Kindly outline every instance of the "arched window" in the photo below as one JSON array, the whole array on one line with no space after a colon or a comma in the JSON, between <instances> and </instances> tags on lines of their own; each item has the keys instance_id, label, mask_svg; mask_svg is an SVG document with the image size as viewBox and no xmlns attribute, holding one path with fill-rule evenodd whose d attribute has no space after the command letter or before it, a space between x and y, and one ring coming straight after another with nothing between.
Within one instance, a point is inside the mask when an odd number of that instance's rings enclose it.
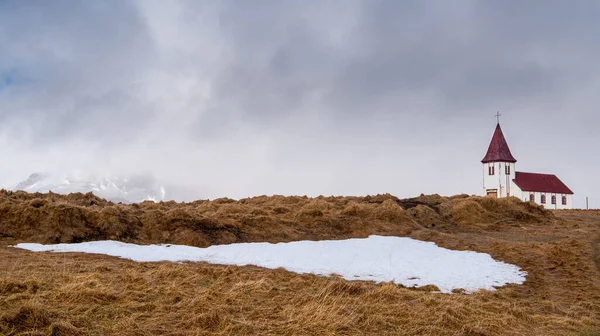
<instances>
[{"instance_id":1,"label":"arched window","mask_svg":"<svg viewBox=\"0 0 600 336\"><path fill-rule=\"evenodd\" d=\"M541 196L541 203L544 204L546 203L546 196L547 195L543 194Z\"/></svg>"},{"instance_id":2,"label":"arched window","mask_svg":"<svg viewBox=\"0 0 600 336\"><path fill-rule=\"evenodd\" d=\"M551 204L555 205L556 203L556 197L557 196L553 195L551 197Z\"/></svg>"},{"instance_id":3,"label":"arched window","mask_svg":"<svg viewBox=\"0 0 600 336\"><path fill-rule=\"evenodd\" d=\"M529 199L531 202L535 202L535 195L534 193L530 193L529 198Z\"/></svg>"},{"instance_id":4,"label":"arched window","mask_svg":"<svg viewBox=\"0 0 600 336\"><path fill-rule=\"evenodd\" d=\"M567 197L563 195L562 198L562 205L567 205Z\"/></svg>"}]
</instances>

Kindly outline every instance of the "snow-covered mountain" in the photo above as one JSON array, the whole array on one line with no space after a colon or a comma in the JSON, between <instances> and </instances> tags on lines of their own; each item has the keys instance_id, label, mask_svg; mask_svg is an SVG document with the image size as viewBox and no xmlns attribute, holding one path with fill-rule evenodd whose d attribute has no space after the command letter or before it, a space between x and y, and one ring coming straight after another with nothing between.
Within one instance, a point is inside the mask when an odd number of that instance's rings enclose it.
<instances>
[{"instance_id":1,"label":"snow-covered mountain","mask_svg":"<svg viewBox=\"0 0 600 336\"><path fill-rule=\"evenodd\" d=\"M111 176L100 177L92 175L86 175L79 173L74 173L63 176L39 173L35 173L30 175L28 179L17 184L13 189L31 192L39 192L46 193L50 191L61 194L66 194L78 192L84 193L91 192L97 196L115 202L131 203L140 202L146 200L158 201L165 200L166 192L165 188L156 181L152 176L142 175L136 175L127 177Z\"/></svg>"}]
</instances>

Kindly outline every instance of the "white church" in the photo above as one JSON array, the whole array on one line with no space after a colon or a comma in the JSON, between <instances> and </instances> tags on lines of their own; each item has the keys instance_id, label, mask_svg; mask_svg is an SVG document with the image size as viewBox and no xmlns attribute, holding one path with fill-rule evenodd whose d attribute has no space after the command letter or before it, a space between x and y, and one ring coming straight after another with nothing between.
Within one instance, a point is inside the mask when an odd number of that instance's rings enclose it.
<instances>
[{"instance_id":1,"label":"white church","mask_svg":"<svg viewBox=\"0 0 600 336\"><path fill-rule=\"evenodd\" d=\"M483 179L484 195L491 197L517 197L524 201L531 201L541 205L548 209L573 209L573 193L557 176L550 174L545 174L521 172L516 172L516 164L517 160L512 155L499 123L498 122L486 155L482 161L483 167Z\"/></svg>"}]
</instances>

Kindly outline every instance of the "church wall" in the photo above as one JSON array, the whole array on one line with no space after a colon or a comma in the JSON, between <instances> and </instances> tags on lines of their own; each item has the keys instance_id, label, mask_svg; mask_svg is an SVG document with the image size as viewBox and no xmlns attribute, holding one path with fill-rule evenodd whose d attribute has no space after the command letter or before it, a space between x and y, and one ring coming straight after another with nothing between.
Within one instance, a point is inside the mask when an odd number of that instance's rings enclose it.
<instances>
[{"instance_id":1,"label":"church wall","mask_svg":"<svg viewBox=\"0 0 600 336\"><path fill-rule=\"evenodd\" d=\"M523 201L530 201L530 194L534 194L534 202L542 206L547 209L554 209L558 210L565 209L573 209L573 195L556 193L537 192L523 191L521 197ZM566 196L567 200L567 204L565 205L562 204L562 196ZM546 195L546 200L545 205L541 203L542 199L542 195ZM556 204L552 204L551 199L552 201L552 196L556 196Z\"/></svg>"},{"instance_id":2,"label":"church wall","mask_svg":"<svg viewBox=\"0 0 600 336\"><path fill-rule=\"evenodd\" d=\"M508 192L512 195L514 194L511 189L513 184L512 181L515 177L515 163L499 162L495 162L493 163L485 163L482 165L483 175L483 182L484 186L483 195L487 195L488 190L496 189L496 197L506 197ZM510 174L507 175L505 172L505 166L510 166ZM493 166L494 168L494 175L489 175L489 168Z\"/></svg>"},{"instance_id":3,"label":"church wall","mask_svg":"<svg viewBox=\"0 0 600 336\"><path fill-rule=\"evenodd\" d=\"M513 196L523 200L523 199L525 196L525 195L521 189L515 184L513 180L511 180L511 196Z\"/></svg>"},{"instance_id":4,"label":"church wall","mask_svg":"<svg viewBox=\"0 0 600 336\"><path fill-rule=\"evenodd\" d=\"M511 181L511 195L520 199L526 202L530 200L530 194L534 193L535 203L539 204L543 206L547 209L555 209L559 210L564 209L573 209L573 195L568 194L554 193L531 192L527 191L522 191L515 183ZM546 195L546 204L541 204L541 198L542 194ZM556 204L551 204L552 195L556 195ZM562 198L563 194L567 199L567 204L565 205L562 204Z\"/></svg>"}]
</instances>

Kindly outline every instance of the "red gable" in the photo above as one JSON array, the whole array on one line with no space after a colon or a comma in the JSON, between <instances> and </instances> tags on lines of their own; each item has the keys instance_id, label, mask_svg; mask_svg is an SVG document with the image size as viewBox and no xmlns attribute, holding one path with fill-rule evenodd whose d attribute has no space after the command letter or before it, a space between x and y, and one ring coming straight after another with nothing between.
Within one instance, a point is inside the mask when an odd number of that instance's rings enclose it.
<instances>
[{"instance_id":1,"label":"red gable","mask_svg":"<svg viewBox=\"0 0 600 336\"><path fill-rule=\"evenodd\" d=\"M574 194L557 176L550 174L543 174L519 172L516 172L516 176L514 180L515 184L523 191L544 192L563 194Z\"/></svg>"},{"instance_id":2,"label":"red gable","mask_svg":"<svg viewBox=\"0 0 600 336\"><path fill-rule=\"evenodd\" d=\"M518 162L511 153L506 140L501 129L500 124L498 124L496 128L494 133L486 155L482 161L482 163L497 162L509 162L513 163Z\"/></svg>"}]
</instances>

